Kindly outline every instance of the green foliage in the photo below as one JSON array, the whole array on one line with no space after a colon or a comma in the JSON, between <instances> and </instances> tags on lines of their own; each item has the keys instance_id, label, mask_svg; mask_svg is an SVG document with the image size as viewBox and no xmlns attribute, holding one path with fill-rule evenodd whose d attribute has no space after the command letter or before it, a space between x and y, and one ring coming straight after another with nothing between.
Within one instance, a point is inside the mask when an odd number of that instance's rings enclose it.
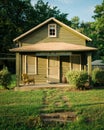
<instances>
[{"instance_id":1,"label":"green foliage","mask_svg":"<svg viewBox=\"0 0 104 130\"><path fill-rule=\"evenodd\" d=\"M88 83L88 75L86 71L68 71L66 75L67 79L69 83L69 84L73 85L77 88L82 88L82 89L86 86L84 86L87 81Z\"/></svg>"},{"instance_id":2,"label":"green foliage","mask_svg":"<svg viewBox=\"0 0 104 130\"><path fill-rule=\"evenodd\" d=\"M4 88L8 89L8 88L11 83L11 75L8 70L7 67L4 67L0 72L0 83Z\"/></svg>"},{"instance_id":3,"label":"green foliage","mask_svg":"<svg viewBox=\"0 0 104 130\"><path fill-rule=\"evenodd\" d=\"M93 59L104 59L104 43L103 45L104 41L104 1L99 5L97 5L95 6L94 15L93 17L95 21L93 22L84 22L80 23L80 26L78 30L82 33L91 38L92 40L92 42L87 42L88 47L89 46L92 46L98 48L98 51L93 53Z\"/></svg>"},{"instance_id":4,"label":"green foliage","mask_svg":"<svg viewBox=\"0 0 104 130\"><path fill-rule=\"evenodd\" d=\"M104 57L104 43L103 45L104 41L104 0L103 1L101 4L102 5L97 5L95 6L95 10L94 11L95 15L93 16L95 20L95 24L96 36L96 42L98 46L98 53L100 57L100 58Z\"/></svg>"},{"instance_id":5,"label":"green foliage","mask_svg":"<svg viewBox=\"0 0 104 130\"><path fill-rule=\"evenodd\" d=\"M13 47L14 47L12 40L17 36L19 35L28 29L28 25L29 27L31 23L31 21L29 20L33 19L32 10L33 12L33 7L31 7L31 5L29 1L23 0L8 0L4 1L0 1L0 28L1 32L0 39L0 44L1 52L8 52L9 49ZM31 19L30 18L31 16Z\"/></svg>"},{"instance_id":6,"label":"green foliage","mask_svg":"<svg viewBox=\"0 0 104 130\"><path fill-rule=\"evenodd\" d=\"M97 82L100 86L100 84L104 84L104 70L103 70L99 68L95 68L92 72L92 80L94 84L97 84Z\"/></svg>"},{"instance_id":7,"label":"green foliage","mask_svg":"<svg viewBox=\"0 0 104 130\"><path fill-rule=\"evenodd\" d=\"M71 27L75 29L78 29L79 27L80 22L80 18L78 16L74 16L71 20Z\"/></svg>"}]
</instances>

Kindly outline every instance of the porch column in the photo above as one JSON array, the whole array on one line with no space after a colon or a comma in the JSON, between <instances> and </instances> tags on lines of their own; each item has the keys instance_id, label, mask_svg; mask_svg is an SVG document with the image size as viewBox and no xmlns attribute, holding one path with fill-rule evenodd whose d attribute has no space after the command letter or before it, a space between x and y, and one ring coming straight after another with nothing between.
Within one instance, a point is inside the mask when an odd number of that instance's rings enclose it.
<instances>
[{"instance_id":1,"label":"porch column","mask_svg":"<svg viewBox=\"0 0 104 130\"><path fill-rule=\"evenodd\" d=\"M16 53L16 86L19 87L19 86L20 76L19 78L20 74L20 54L18 53Z\"/></svg>"},{"instance_id":2,"label":"porch column","mask_svg":"<svg viewBox=\"0 0 104 130\"><path fill-rule=\"evenodd\" d=\"M92 65L91 66L92 59L91 52L87 53L87 60L88 70L88 74L91 78Z\"/></svg>"}]
</instances>

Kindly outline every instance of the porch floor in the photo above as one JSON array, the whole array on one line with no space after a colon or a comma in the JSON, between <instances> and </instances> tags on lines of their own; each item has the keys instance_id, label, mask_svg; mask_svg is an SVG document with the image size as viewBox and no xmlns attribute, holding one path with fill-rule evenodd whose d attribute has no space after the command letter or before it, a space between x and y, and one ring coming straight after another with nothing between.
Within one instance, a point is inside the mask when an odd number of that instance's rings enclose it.
<instances>
[{"instance_id":1,"label":"porch floor","mask_svg":"<svg viewBox=\"0 0 104 130\"><path fill-rule=\"evenodd\" d=\"M15 87L15 89L13 90L18 91L30 91L28 90L32 91L30 90L40 89L53 88L69 88L70 85L67 83L60 83L54 84L50 84L46 83L48 84L37 84L23 85L18 86L20 87Z\"/></svg>"}]
</instances>

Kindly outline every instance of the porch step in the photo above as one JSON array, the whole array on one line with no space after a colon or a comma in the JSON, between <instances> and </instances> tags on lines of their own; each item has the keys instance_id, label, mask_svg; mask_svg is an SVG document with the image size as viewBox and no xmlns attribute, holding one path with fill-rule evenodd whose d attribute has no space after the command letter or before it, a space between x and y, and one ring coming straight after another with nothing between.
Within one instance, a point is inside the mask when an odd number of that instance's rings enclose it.
<instances>
[{"instance_id":1,"label":"porch step","mask_svg":"<svg viewBox=\"0 0 104 130\"><path fill-rule=\"evenodd\" d=\"M62 89L60 88L64 89L62 88L66 89L70 89L70 88L69 84L60 84L62 83L58 84L46 84L42 83L44 84L35 84L23 85L23 84L18 87L15 87L14 90L17 91L29 91L37 89L46 89L55 88L59 88Z\"/></svg>"}]
</instances>

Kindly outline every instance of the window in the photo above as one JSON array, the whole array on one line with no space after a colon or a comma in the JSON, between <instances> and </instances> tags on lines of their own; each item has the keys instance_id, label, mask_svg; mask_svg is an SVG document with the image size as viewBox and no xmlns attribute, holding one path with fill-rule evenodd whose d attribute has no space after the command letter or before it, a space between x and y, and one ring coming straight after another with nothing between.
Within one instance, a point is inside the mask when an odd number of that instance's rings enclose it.
<instances>
[{"instance_id":1,"label":"window","mask_svg":"<svg viewBox=\"0 0 104 130\"><path fill-rule=\"evenodd\" d=\"M56 24L49 24L48 27L48 36L51 37L56 37Z\"/></svg>"},{"instance_id":2,"label":"window","mask_svg":"<svg viewBox=\"0 0 104 130\"><path fill-rule=\"evenodd\" d=\"M22 73L26 73L32 75L33 74L37 74L37 57L36 57L32 55L23 55L22 64Z\"/></svg>"}]
</instances>

